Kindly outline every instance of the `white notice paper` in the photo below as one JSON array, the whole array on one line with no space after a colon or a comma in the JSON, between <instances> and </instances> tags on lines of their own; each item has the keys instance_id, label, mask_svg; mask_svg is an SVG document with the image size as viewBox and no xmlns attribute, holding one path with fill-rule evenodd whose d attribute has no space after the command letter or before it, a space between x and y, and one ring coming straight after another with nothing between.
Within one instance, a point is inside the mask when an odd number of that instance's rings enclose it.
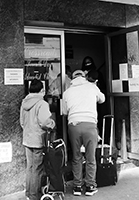
<instances>
[{"instance_id":1,"label":"white notice paper","mask_svg":"<svg viewBox=\"0 0 139 200\"><path fill-rule=\"evenodd\" d=\"M138 92L139 90L139 78L133 78L129 79L129 92Z\"/></svg>"},{"instance_id":2,"label":"white notice paper","mask_svg":"<svg viewBox=\"0 0 139 200\"><path fill-rule=\"evenodd\" d=\"M112 92L116 92L114 93L118 92L116 93L120 92L123 92L122 87L122 80L112 80Z\"/></svg>"},{"instance_id":3,"label":"white notice paper","mask_svg":"<svg viewBox=\"0 0 139 200\"><path fill-rule=\"evenodd\" d=\"M0 163L11 162L12 160L12 146L11 142L0 142Z\"/></svg>"},{"instance_id":4,"label":"white notice paper","mask_svg":"<svg viewBox=\"0 0 139 200\"><path fill-rule=\"evenodd\" d=\"M15 68L5 68L4 71L4 84L7 85L23 85L23 69Z\"/></svg>"},{"instance_id":5,"label":"white notice paper","mask_svg":"<svg viewBox=\"0 0 139 200\"><path fill-rule=\"evenodd\" d=\"M120 76L120 80L127 80L128 78L128 64L126 63L122 63L124 64L119 64L119 70Z\"/></svg>"},{"instance_id":6,"label":"white notice paper","mask_svg":"<svg viewBox=\"0 0 139 200\"><path fill-rule=\"evenodd\" d=\"M132 78L138 78L139 76L139 65L132 65Z\"/></svg>"}]
</instances>

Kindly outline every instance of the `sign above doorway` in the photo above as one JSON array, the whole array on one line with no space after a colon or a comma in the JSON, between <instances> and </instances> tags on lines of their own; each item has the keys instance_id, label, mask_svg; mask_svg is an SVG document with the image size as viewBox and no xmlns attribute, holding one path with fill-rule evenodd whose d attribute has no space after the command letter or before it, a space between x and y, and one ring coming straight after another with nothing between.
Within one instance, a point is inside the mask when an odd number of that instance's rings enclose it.
<instances>
[{"instance_id":1,"label":"sign above doorway","mask_svg":"<svg viewBox=\"0 0 139 200\"><path fill-rule=\"evenodd\" d=\"M100 1L109 2L116 3L129 4L135 5L139 5L139 0L98 0Z\"/></svg>"}]
</instances>

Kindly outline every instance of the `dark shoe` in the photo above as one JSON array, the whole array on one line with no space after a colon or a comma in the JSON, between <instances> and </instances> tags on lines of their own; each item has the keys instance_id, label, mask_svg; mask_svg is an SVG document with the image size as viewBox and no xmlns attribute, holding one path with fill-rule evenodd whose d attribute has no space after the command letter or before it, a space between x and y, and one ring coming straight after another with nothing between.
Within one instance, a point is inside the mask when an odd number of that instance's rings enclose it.
<instances>
[{"instance_id":1,"label":"dark shoe","mask_svg":"<svg viewBox=\"0 0 139 200\"><path fill-rule=\"evenodd\" d=\"M87 196L91 196L97 192L98 192L98 189L94 186L89 186L85 188L87 189L86 190L85 195Z\"/></svg>"},{"instance_id":2,"label":"dark shoe","mask_svg":"<svg viewBox=\"0 0 139 200\"><path fill-rule=\"evenodd\" d=\"M77 186L73 188L73 194L76 196L81 196L82 189L81 186Z\"/></svg>"}]
</instances>

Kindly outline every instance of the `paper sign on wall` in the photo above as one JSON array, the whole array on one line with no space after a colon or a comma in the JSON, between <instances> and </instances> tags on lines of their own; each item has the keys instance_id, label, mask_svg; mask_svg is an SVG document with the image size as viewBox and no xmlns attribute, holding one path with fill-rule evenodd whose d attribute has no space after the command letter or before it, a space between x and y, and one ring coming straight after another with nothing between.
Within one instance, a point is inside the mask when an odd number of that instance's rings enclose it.
<instances>
[{"instance_id":1,"label":"paper sign on wall","mask_svg":"<svg viewBox=\"0 0 139 200\"><path fill-rule=\"evenodd\" d=\"M5 69L4 70L4 84L7 85L23 85L23 69L15 68L7 68Z\"/></svg>"},{"instance_id":2,"label":"paper sign on wall","mask_svg":"<svg viewBox=\"0 0 139 200\"><path fill-rule=\"evenodd\" d=\"M0 142L0 163L11 162L12 160L12 146L11 142Z\"/></svg>"},{"instance_id":3,"label":"paper sign on wall","mask_svg":"<svg viewBox=\"0 0 139 200\"><path fill-rule=\"evenodd\" d=\"M138 78L139 76L139 65L132 65L132 78Z\"/></svg>"},{"instance_id":4,"label":"paper sign on wall","mask_svg":"<svg viewBox=\"0 0 139 200\"><path fill-rule=\"evenodd\" d=\"M112 92L123 92L122 87L122 80L112 80Z\"/></svg>"},{"instance_id":5,"label":"paper sign on wall","mask_svg":"<svg viewBox=\"0 0 139 200\"><path fill-rule=\"evenodd\" d=\"M139 78L133 78L129 79L129 92L135 92L139 91Z\"/></svg>"},{"instance_id":6,"label":"paper sign on wall","mask_svg":"<svg viewBox=\"0 0 139 200\"><path fill-rule=\"evenodd\" d=\"M122 63L124 64L119 64L119 71L120 75L119 73L120 77L120 80L127 80L128 78L128 64L126 63Z\"/></svg>"}]
</instances>

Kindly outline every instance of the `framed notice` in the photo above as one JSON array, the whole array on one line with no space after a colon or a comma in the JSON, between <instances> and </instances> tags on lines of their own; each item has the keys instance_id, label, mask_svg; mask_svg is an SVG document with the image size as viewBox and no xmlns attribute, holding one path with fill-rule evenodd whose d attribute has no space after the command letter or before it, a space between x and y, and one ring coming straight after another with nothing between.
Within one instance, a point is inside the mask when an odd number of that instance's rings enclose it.
<instances>
[{"instance_id":1,"label":"framed notice","mask_svg":"<svg viewBox=\"0 0 139 200\"><path fill-rule=\"evenodd\" d=\"M23 85L23 69L15 68L7 68L5 69L4 70L4 84L7 85Z\"/></svg>"},{"instance_id":2,"label":"framed notice","mask_svg":"<svg viewBox=\"0 0 139 200\"><path fill-rule=\"evenodd\" d=\"M11 162L12 160L12 146L11 142L0 142L0 163Z\"/></svg>"}]
</instances>

